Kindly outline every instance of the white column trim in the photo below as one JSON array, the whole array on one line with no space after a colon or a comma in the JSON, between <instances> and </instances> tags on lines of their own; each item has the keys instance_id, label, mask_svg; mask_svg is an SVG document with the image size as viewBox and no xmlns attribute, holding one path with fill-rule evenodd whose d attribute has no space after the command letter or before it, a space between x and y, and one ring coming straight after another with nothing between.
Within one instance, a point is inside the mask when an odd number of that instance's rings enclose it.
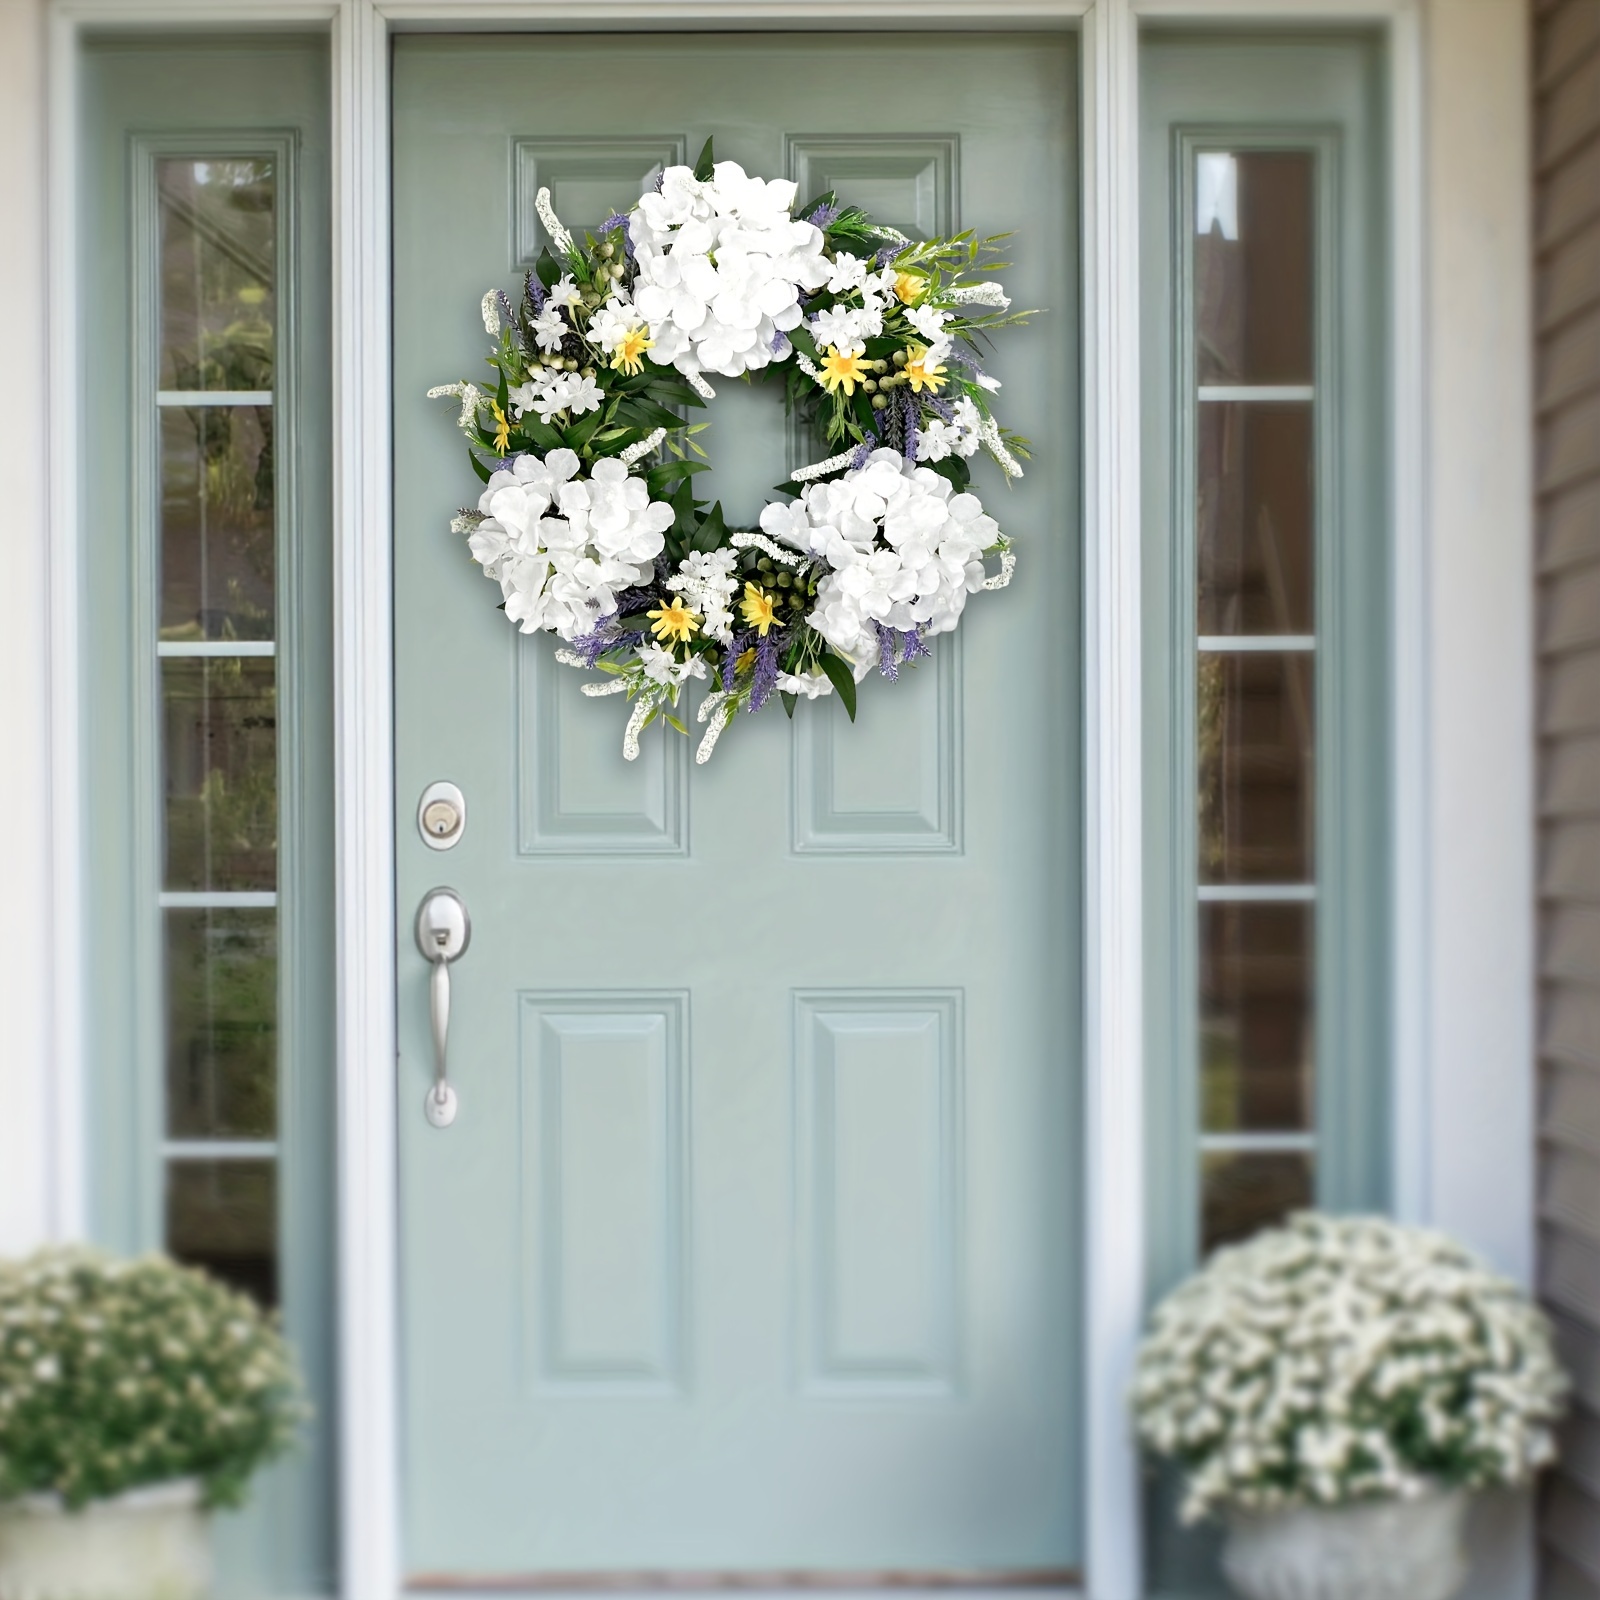
<instances>
[{"instance_id":1,"label":"white column trim","mask_svg":"<svg viewBox=\"0 0 1600 1600\"><path fill-rule=\"evenodd\" d=\"M388 41L385 23L369 0L342 0L334 29L333 183L335 376L334 389L335 732L338 905L338 1114L341 1592L349 1600L390 1600L401 1588L397 1173L392 734L390 295Z\"/></svg>"},{"instance_id":2,"label":"white column trim","mask_svg":"<svg viewBox=\"0 0 1600 1600\"><path fill-rule=\"evenodd\" d=\"M79 504L78 475L81 468L77 284L78 42L76 23L57 11L48 22L47 230L51 257L46 289L49 367L48 524L50 531L48 623L50 748L51 884L50 1060L46 1064L51 1180L48 1229L54 1238L80 1238L87 1225L88 1134L84 1084L85 953L83 948L84 842L81 791Z\"/></svg>"},{"instance_id":3,"label":"white column trim","mask_svg":"<svg viewBox=\"0 0 1600 1600\"><path fill-rule=\"evenodd\" d=\"M1428 735L1429 520L1426 483L1425 192L1421 18L1414 4L1399 13L1390 31L1390 121L1392 184L1389 219L1391 394L1391 633L1394 643L1390 733L1392 862L1390 892L1393 946L1391 1040L1393 1071L1390 1091L1392 1199L1397 1216L1409 1221L1426 1221L1430 1166L1429 885L1428 844L1432 806Z\"/></svg>"},{"instance_id":4,"label":"white column trim","mask_svg":"<svg viewBox=\"0 0 1600 1600\"><path fill-rule=\"evenodd\" d=\"M1138 212L1139 203L1137 18L1130 0L1097 0L1083 30L1084 357L1085 925L1085 1117L1083 1148L1086 1220L1083 1316L1086 1586L1091 1600L1136 1600L1143 1589L1139 1462L1126 1402L1145 1301L1145 1251L1142 710Z\"/></svg>"}]
</instances>

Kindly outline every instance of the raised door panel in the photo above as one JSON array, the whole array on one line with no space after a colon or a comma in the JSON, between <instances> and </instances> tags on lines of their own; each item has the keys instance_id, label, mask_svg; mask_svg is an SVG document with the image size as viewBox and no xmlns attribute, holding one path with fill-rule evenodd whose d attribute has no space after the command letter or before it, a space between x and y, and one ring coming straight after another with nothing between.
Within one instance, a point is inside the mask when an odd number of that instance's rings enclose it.
<instances>
[{"instance_id":1,"label":"raised door panel","mask_svg":"<svg viewBox=\"0 0 1600 1600\"><path fill-rule=\"evenodd\" d=\"M517 138L513 152L514 265L531 266L549 241L535 206L540 187L549 189L554 212L578 238L595 227L629 196L648 188L655 171L686 160L686 141L680 133L655 136L617 135L557 135Z\"/></svg>"},{"instance_id":2,"label":"raised door panel","mask_svg":"<svg viewBox=\"0 0 1600 1600\"><path fill-rule=\"evenodd\" d=\"M685 1317L686 1063L686 996L621 993L525 994L521 997L522 1187L526 1211L523 1263L531 1383L560 1393L671 1393L680 1380Z\"/></svg>"},{"instance_id":3,"label":"raised door panel","mask_svg":"<svg viewBox=\"0 0 1600 1600\"><path fill-rule=\"evenodd\" d=\"M810 1395L947 1398L955 1393L960 1324L960 993L885 991L805 992L796 996L796 1138L799 1342L802 1384Z\"/></svg>"}]
</instances>

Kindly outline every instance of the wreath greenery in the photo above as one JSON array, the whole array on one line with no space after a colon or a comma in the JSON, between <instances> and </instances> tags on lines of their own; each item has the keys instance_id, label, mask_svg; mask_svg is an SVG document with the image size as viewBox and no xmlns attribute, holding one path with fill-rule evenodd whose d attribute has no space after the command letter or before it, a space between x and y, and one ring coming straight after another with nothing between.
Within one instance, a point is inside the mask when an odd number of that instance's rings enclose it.
<instances>
[{"instance_id":1,"label":"wreath greenery","mask_svg":"<svg viewBox=\"0 0 1600 1600\"><path fill-rule=\"evenodd\" d=\"M523 632L555 632L561 663L605 674L583 692L631 699L623 754L636 758L641 731L659 717L687 733L674 708L687 681L705 680L697 761L705 762L734 713L836 692L854 720L857 683L875 668L892 681L959 621L968 594L1009 583L1014 565L1010 542L969 489L971 458L983 448L1008 478L1020 477L1028 442L997 425L990 401L1000 386L979 361L988 333L1024 319L992 277L1004 235L914 241L827 192L796 209L794 183L749 176L737 163L716 160L709 140L694 168L670 166L627 213L615 212L579 243L554 215L547 189L536 200L549 240L515 301L493 289L482 300L493 386L457 382L428 391L460 401L458 420L484 492L452 521ZM708 467L691 414L716 395L706 375L783 377L786 402L836 453L795 473L761 514L759 531L728 528L720 506L695 499L693 477Z\"/></svg>"}]
</instances>

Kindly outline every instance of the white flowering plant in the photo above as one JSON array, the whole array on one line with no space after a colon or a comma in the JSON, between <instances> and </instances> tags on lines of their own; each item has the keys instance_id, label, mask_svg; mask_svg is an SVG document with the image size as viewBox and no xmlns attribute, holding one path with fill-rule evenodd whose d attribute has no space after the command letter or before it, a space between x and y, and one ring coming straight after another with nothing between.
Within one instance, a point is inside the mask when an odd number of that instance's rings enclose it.
<instances>
[{"instance_id":1,"label":"white flowering plant","mask_svg":"<svg viewBox=\"0 0 1600 1600\"><path fill-rule=\"evenodd\" d=\"M53 1493L71 1508L147 1485L181 1479L196 1479L209 1506L238 1505L255 1470L288 1448L309 1412L290 1350L272 1318L248 1298L205 1274L156 1254L125 1261L75 1246L46 1250L22 1260L0 1262L0 1502L33 1493Z\"/></svg>"},{"instance_id":2,"label":"white flowering plant","mask_svg":"<svg viewBox=\"0 0 1600 1600\"><path fill-rule=\"evenodd\" d=\"M1181 1518L1188 1523L1231 1510L1258 1513L1296 1507L1415 1497L1436 1486L1475 1488L1522 1483L1550 1459L1567 1389L1545 1320L1519 1289L1444 1235L1375 1218L1304 1214L1217 1254L1159 1305L1139 1356L1133 1401L1139 1435L1149 1451L1177 1462L1185 1477Z\"/></svg>"},{"instance_id":3,"label":"white flowering plant","mask_svg":"<svg viewBox=\"0 0 1600 1600\"><path fill-rule=\"evenodd\" d=\"M715 157L709 140L695 167L670 166L628 212L615 212L579 242L556 216L544 189L535 202L550 242L514 300L493 289L481 301L493 384L449 383L429 392L454 401L483 493L453 521L521 631L555 633L562 664L602 673L583 692L631 699L623 755L637 757L641 732L658 718L687 733L674 711L686 683L703 681L697 761L706 761L735 713L836 693L853 721L857 684L875 669L890 680L929 653L928 640L957 626L968 594L1005 587L1015 567L1010 542L970 489L972 457L985 450L1008 480L1021 476L1027 441L1000 428L990 406L1001 384L984 370L978 353L991 331L1023 319L995 279L999 238L913 241L827 193L797 208L793 182L762 179ZM837 452L795 473L752 531L727 527L721 508L695 499L692 478L708 466L689 415L715 396L706 374L745 377L782 374L786 400Z\"/></svg>"}]
</instances>

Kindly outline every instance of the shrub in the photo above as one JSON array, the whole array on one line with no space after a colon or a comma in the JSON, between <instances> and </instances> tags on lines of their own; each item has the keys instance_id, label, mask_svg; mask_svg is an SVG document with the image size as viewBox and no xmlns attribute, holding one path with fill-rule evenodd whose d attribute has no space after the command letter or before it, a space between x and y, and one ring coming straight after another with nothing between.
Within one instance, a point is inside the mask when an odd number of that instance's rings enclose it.
<instances>
[{"instance_id":1,"label":"shrub","mask_svg":"<svg viewBox=\"0 0 1600 1600\"><path fill-rule=\"evenodd\" d=\"M1133 1402L1140 1436L1150 1451L1175 1459L1186 1476L1182 1518L1190 1522L1229 1506L1248 1511L1416 1496L1432 1485L1475 1487L1522 1482L1555 1454L1552 1427L1561 1413L1566 1387L1544 1318L1516 1286L1442 1235L1375 1218L1304 1215L1217 1255L1158 1307L1139 1359Z\"/></svg>"},{"instance_id":2,"label":"shrub","mask_svg":"<svg viewBox=\"0 0 1600 1600\"><path fill-rule=\"evenodd\" d=\"M203 1273L155 1255L125 1262L83 1248L48 1249L22 1261L0 1262L0 1501L32 1492L56 1492L71 1507L155 1482L196 1478L208 1505L237 1505L254 1470L289 1447L307 1411L292 1355L274 1320L247 1298Z\"/></svg>"}]
</instances>

